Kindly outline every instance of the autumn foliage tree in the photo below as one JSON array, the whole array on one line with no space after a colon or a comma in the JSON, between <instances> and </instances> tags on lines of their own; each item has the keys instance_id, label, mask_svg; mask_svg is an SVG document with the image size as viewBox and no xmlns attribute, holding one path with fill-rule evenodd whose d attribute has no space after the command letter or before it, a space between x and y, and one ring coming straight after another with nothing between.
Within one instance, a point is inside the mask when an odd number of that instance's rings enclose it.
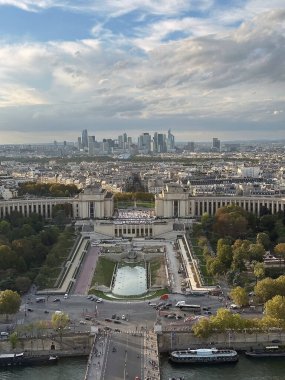
<instances>
[{"instance_id":1,"label":"autumn foliage tree","mask_svg":"<svg viewBox=\"0 0 285 380\"><path fill-rule=\"evenodd\" d=\"M234 240L246 236L247 230L248 225L247 214L241 207L234 205L229 205L218 209L216 213L213 228L214 232L220 237L229 237Z\"/></svg>"},{"instance_id":2,"label":"autumn foliage tree","mask_svg":"<svg viewBox=\"0 0 285 380\"><path fill-rule=\"evenodd\" d=\"M241 307L248 305L249 299L248 300L248 295L245 289L239 286L231 290L230 295L230 296L233 300L235 304Z\"/></svg>"},{"instance_id":3,"label":"autumn foliage tree","mask_svg":"<svg viewBox=\"0 0 285 380\"><path fill-rule=\"evenodd\" d=\"M20 307L21 301L20 295L16 292L11 290L0 291L0 314L10 315L18 312Z\"/></svg>"},{"instance_id":4,"label":"autumn foliage tree","mask_svg":"<svg viewBox=\"0 0 285 380\"><path fill-rule=\"evenodd\" d=\"M285 320L285 297L283 296L278 295L267 301L265 305L265 314L270 317L277 319Z\"/></svg>"}]
</instances>

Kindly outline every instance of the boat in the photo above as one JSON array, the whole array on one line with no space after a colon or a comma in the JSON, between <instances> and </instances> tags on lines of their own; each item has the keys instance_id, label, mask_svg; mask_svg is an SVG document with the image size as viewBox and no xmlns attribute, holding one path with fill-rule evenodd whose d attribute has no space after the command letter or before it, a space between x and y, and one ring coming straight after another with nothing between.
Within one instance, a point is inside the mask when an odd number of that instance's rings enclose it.
<instances>
[{"instance_id":1,"label":"boat","mask_svg":"<svg viewBox=\"0 0 285 380\"><path fill-rule=\"evenodd\" d=\"M16 353L0 354L0 367L28 366L52 364L56 364L58 361L58 356L52 355L36 355L30 354L23 352L19 353Z\"/></svg>"},{"instance_id":2,"label":"boat","mask_svg":"<svg viewBox=\"0 0 285 380\"><path fill-rule=\"evenodd\" d=\"M245 352L245 355L251 357L255 357L259 358L266 357L284 357L285 355L285 348L282 348L278 346L268 346L262 349L256 349L248 351Z\"/></svg>"},{"instance_id":3,"label":"boat","mask_svg":"<svg viewBox=\"0 0 285 380\"><path fill-rule=\"evenodd\" d=\"M192 349L188 348L190 349L173 351L170 354L170 360L175 363L195 364L216 363L221 363L238 362L238 355L235 350L227 349L208 348Z\"/></svg>"}]
</instances>

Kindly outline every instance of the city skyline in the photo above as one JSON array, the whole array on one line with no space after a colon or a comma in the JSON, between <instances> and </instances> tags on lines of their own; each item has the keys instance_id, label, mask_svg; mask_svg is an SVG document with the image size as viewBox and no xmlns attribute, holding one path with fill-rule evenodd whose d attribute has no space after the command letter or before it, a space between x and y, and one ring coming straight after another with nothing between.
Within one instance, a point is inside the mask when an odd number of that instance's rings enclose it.
<instances>
[{"instance_id":1,"label":"city skyline","mask_svg":"<svg viewBox=\"0 0 285 380\"><path fill-rule=\"evenodd\" d=\"M37 2L29 0L0 0L0 54L1 58L0 75L0 144L42 143L57 140L76 141L79 130L87 129L99 139L117 136L124 132L133 136L145 131L152 133L173 130L177 141L206 141L215 136L224 141L247 139L251 140L284 138L284 57L285 15L284 0L274 0L265 5L263 0L234 1L214 0L189 1L185 0L153 1L146 0L136 1L123 0L119 2L112 0L105 2L83 0L79 6L77 1L44 0Z\"/></svg>"}]
</instances>

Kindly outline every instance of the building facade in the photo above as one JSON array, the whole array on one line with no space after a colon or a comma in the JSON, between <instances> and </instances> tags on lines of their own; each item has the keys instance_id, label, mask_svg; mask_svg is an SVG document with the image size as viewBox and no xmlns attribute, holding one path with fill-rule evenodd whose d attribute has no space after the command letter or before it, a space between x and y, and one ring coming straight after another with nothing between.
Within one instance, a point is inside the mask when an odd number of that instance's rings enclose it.
<instances>
[{"instance_id":1,"label":"building facade","mask_svg":"<svg viewBox=\"0 0 285 380\"><path fill-rule=\"evenodd\" d=\"M266 212L272 214L280 212L285 213L285 198L273 196L193 196L190 191L177 184L167 184L160 194L155 196L155 216L159 219L177 219L201 217L205 212L213 216L219 208L229 205L237 205L245 210L258 216ZM64 204L68 203L72 205L72 217L75 219L87 219L96 220L113 218L114 212L114 195L106 190L99 186L90 186L74 198L34 198L22 199L18 198L7 200L0 200L0 218L3 218L14 211L18 211L25 216L35 213L41 214L46 219L52 218L52 210L55 205ZM124 226L116 226L114 229L114 235L125 235ZM147 230L149 236L153 235L148 225ZM137 227L130 227L132 231L134 228L137 236Z\"/></svg>"}]
</instances>

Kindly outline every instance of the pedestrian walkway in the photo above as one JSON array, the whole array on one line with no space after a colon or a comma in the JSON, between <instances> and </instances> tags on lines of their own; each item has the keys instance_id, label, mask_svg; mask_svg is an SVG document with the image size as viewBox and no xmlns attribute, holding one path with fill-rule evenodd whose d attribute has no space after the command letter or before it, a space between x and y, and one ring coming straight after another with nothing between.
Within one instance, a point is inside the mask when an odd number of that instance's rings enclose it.
<instances>
[{"instance_id":1,"label":"pedestrian walkway","mask_svg":"<svg viewBox=\"0 0 285 380\"><path fill-rule=\"evenodd\" d=\"M87 367L85 375L84 380L100 380L102 377L102 373L103 363L105 355L105 351L107 343L108 335L104 333L102 334L97 334L94 339L94 340L89 357L87 365Z\"/></svg>"},{"instance_id":2,"label":"pedestrian walkway","mask_svg":"<svg viewBox=\"0 0 285 380\"><path fill-rule=\"evenodd\" d=\"M159 355L158 349L157 338L156 334L152 331L151 332L150 330L145 332L144 339L144 379L147 380L159 380L160 378Z\"/></svg>"}]
</instances>

